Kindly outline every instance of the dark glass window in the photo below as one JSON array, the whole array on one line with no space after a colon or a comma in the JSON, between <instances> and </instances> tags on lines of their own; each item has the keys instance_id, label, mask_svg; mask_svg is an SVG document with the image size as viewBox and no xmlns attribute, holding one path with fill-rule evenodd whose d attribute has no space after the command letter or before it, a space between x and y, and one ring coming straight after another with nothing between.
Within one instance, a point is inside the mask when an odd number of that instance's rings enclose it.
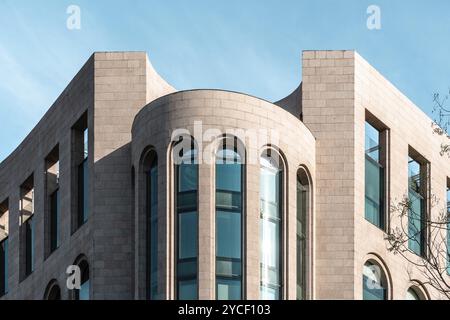
<instances>
[{"instance_id":1,"label":"dark glass window","mask_svg":"<svg viewBox=\"0 0 450 320\"><path fill-rule=\"evenodd\" d=\"M377 265L368 261L363 268L363 300L387 300L387 288L386 277L382 269Z\"/></svg>"},{"instance_id":2,"label":"dark glass window","mask_svg":"<svg viewBox=\"0 0 450 320\"><path fill-rule=\"evenodd\" d=\"M365 124L365 218L370 222L383 230L385 227L385 221L384 204L385 192L384 188L385 170L382 163L385 162L381 157L386 152L382 152L382 145L380 142L380 132L367 122Z\"/></svg>"},{"instance_id":3,"label":"dark glass window","mask_svg":"<svg viewBox=\"0 0 450 320\"><path fill-rule=\"evenodd\" d=\"M409 249L418 255L424 256L425 250L425 228L426 202L426 166L422 164L410 157L408 165L409 191L408 226L408 236L409 238L408 243Z\"/></svg>"},{"instance_id":4,"label":"dark glass window","mask_svg":"<svg viewBox=\"0 0 450 320\"><path fill-rule=\"evenodd\" d=\"M35 237L34 204L34 178L32 174L21 186L20 189L20 236L21 240L20 247L20 258L23 259L20 263L20 276L21 280L32 273L34 270Z\"/></svg>"},{"instance_id":5,"label":"dark glass window","mask_svg":"<svg viewBox=\"0 0 450 320\"><path fill-rule=\"evenodd\" d=\"M78 225L80 226L84 224L87 220L89 215L89 175L88 164L88 160L89 159L85 158L78 168L78 185L79 189L78 192L79 198L78 196L79 201L78 206Z\"/></svg>"},{"instance_id":6,"label":"dark glass window","mask_svg":"<svg viewBox=\"0 0 450 320\"><path fill-rule=\"evenodd\" d=\"M47 301L48 300L61 300L61 292L59 286L55 286L57 285L53 286L50 292L49 293Z\"/></svg>"},{"instance_id":7,"label":"dark glass window","mask_svg":"<svg viewBox=\"0 0 450 320\"><path fill-rule=\"evenodd\" d=\"M216 295L218 300L235 300L242 299L242 274L243 270L242 261L242 200L243 168L241 156L237 153L237 143L236 138L230 147L225 144L227 140L223 139L223 144L216 154Z\"/></svg>"},{"instance_id":8,"label":"dark glass window","mask_svg":"<svg viewBox=\"0 0 450 320\"><path fill-rule=\"evenodd\" d=\"M0 296L2 296L8 292L8 238L4 238L0 243Z\"/></svg>"},{"instance_id":9,"label":"dark glass window","mask_svg":"<svg viewBox=\"0 0 450 320\"><path fill-rule=\"evenodd\" d=\"M26 255L25 259L26 263L25 270L25 274L26 276L30 274L34 271L34 266L35 244L34 245L35 238L35 230L34 217L32 216L26 220L24 226L25 224L25 255Z\"/></svg>"},{"instance_id":10,"label":"dark glass window","mask_svg":"<svg viewBox=\"0 0 450 320\"><path fill-rule=\"evenodd\" d=\"M302 300L306 298L306 264L307 242L307 224L310 205L310 187L307 174L304 169L300 169L297 175L297 232L296 237L297 235L297 299Z\"/></svg>"},{"instance_id":11,"label":"dark glass window","mask_svg":"<svg viewBox=\"0 0 450 320\"><path fill-rule=\"evenodd\" d=\"M74 125L72 129L71 172L71 190L72 200L74 205L72 206L73 210L71 214L72 232L74 232L88 221L90 213L90 206L89 191L90 187L89 182L90 177L89 168L90 159L89 150L89 139L88 116L87 110Z\"/></svg>"},{"instance_id":12,"label":"dark glass window","mask_svg":"<svg viewBox=\"0 0 450 320\"><path fill-rule=\"evenodd\" d=\"M148 245L147 260L147 276L149 284L148 293L148 298L154 300L159 298L158 291L158 166L156 153L152 152L150 155L151 159L151 163L146 174L147 182L147 241Z\"/></svg>"},{"instance_id":13,"label":"dark glass window","mask_svg":"<svg viewBox=\"0 0 450 320\"><path fill-rule=\"evenodd\" d=\"M177 232L176 253L176 266L177 298L183 300L194 300L198 298L198 200L198 178L197 151L192 143L190 150L181 150L180 154L174 155L176 178L176 227ZM177 157L181 158L175 159Z\"/></svg>"},{"instance_id":14,"label":"dark glass window","mask_svg":"<svg viewBox=\"0 0 450 320\"><path fill-rule=\"evenodd\" d=\"M46 198L44 216L45 239L44 250L45 257L47 257L60 246L60 205L59 182L59 145L56 145L48 155L45 160L46 166L45 196Z\"/></svg>"},{"instance_id":15,"label":"dark glass window","mask_svg":"<svg viewBox=\"0 0 450 320\"><path fill-rule=\"evenodd\" d=\"M260 298L264 300L276 300L281 299L281 246L282 206L283 167L281 163L281 157L275 152L269 149L262 156L260 160L260 260Z\"/></svg>"},{"instance_id":16,"label":"dark glass window","mask_svg":"<svg viewBox=\"0 0 450 320\"><path fill-rule=\"evenodd\" d=\"M89 266L87 262L88 261L83 260L77 265L79 266L81 275L80 288L79 290L75 290L75 300L90 300L90 283Z\"/></svg>"},{"instance_id":17,"label":"dark glass window","mask_svg":"<svg viewBox=\"0 0 450 320\"><path fill-rule=\"evenodd\" d=\"M55 190L50 197L50 247L51 253L58 248L60 244L60 232L59 228L60 218L60 204L59 189Z\"/></svg>"}]
</instances>

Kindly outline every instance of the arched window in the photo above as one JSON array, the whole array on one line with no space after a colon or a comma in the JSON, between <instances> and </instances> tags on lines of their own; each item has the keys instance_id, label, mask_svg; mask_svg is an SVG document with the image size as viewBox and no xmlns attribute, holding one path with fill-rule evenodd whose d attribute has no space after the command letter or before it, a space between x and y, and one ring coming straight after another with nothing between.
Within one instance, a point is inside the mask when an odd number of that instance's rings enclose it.
<instances>
[{"instance_id":1,"label":"arched window","mask_svg":"<svg viewBox=\"0 0 450 320\"><path fill-rule=\"evenodd\" d=\"M310 211L310 192L310 180L308 175L304 168L300 168L297 173L297 228L296 233L297 239L297 299L302 300L306 298L306 288L307 250L307 236L308 228L307 226L309 219L308 215Z\"/></svg>"},{"instance_id":2,"label":"arched window","mask_svg":"<svg viewBox=\"0 0 450 320\"><path fill-rule=\"evenodd\" d=\"M427 300L427 294L422 285L419 283L415 281L413 286L409 287L406 293L405 300Z\"/></svg>"},{"instance_id":3,"label":"arched window","mask_svg":"<svg viewBox=\"0 0 450 320\"><path fill-rule=\"evenodd\" d=\"M143 171L145 178L145 199L146 203L145 207L146 217L145 216L146 224L146 290L147 298L150 299L155 300L159 298L158 291L158 160L156 152L152 149L145 154L143 161Z\"/></svg>"},{"instance_id":4,"label":"arched window","mask_svg":"<svg viewBox=\"0 0 450 320\"><path fill-rule=\"evenodd\" d=\"M367 261L363 267L363 300L388 300L388 284L386 276L381 266L375 262L371 261Z\"/></svg>"},{"instance_id":5,"label":"arched window","mask_svg":"<svg viewBox=\"0 0 450 320\"><path fill-rule=\"evenodd\" d=\"M408 289L406 295L406 300L421 300L418 294L415 289L411 287L411 288Z\"/></svg>"},{"instance_id":6,"label":"arched window","mask_svg":"<svg viewBox=\"0 0 450 320\"><path fill-rule=\"evenodd\" d=\"M51 280L53 281L50 281L46 288L44 296L44 300L61 300L61 291L59 286L56 280Z\"/></svg>"},{"instance_id":7,"label":"arched window","mask_svg":"<svg viewBox=\"0 0 450 320\"><path fill-rule=\"evenodd\" d=\"M191 137L182 137L174 146L173 154L175 167L175 194L176 222L175 226L176 234L176 243L175 247L176 257L176 290L177 298L183 300L198 299L198 197L198 175L197 152L194 141Z\"/></svg>"},{"instance_id":8,"label":"arched window","mask_svg":"<svg viewBox=\"0 0 450 320\"><path fill-rule=\"evenodd\" d=\"M242 299L242 282L243 266L242 262L243 200L243 152L239 153L240 145L236 138L232 139L224 139L222 140L216 155L216 162L215 166L216 174L216 298L222 300L235 300Z\"/></svg>"},{"instance_id":9,"label":"arched window","mask_svg":"<svg viewBox=\"0 0 450 320\"><path fill-rule=\"evenodd\" d=\"M267 149L262 154L260 160L260 298L266 300L277 300L282 298L281 290L282 286L282 261L281 256L282 240L283 193L284 177L284 169L281 157L274 149Z\"/></svg>"},{"instance_id":10,"label":"arched window","mask_svg":"<svg viewBox=\"0 0 450 320\"><path fill-rule=\"evenodd\" d=\"M74 299L77 300L90 300L90 282L89 265L85 257L83 255L81 258L77 259L79 263L75 263L80 269L80 277L81 275L80 284L80 289L75 289L74 294Z\"/></svg>"}]
</instances>

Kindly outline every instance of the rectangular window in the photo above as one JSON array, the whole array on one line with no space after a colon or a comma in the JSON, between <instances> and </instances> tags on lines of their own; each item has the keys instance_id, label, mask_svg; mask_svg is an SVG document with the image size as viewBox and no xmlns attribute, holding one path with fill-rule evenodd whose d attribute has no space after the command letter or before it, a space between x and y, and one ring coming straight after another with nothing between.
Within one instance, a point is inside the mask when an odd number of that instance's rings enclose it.
<instances>
[{"instance_id":1,"label":"rectangular window","mask_svg":"<svg viewBox=\"0 0 450 320\"><path fill-rule=\"evenodd\" d=\"M20 191L20 215L21 255L23 262L21 263L22 271L22 279L28 276L34 271L35 239L34 207L34 178L32 174L21 186Z\"/></svg>"},{"instance_id":2,"label":"rectangular window","mask_svg":"<svg viewBox=\"0 0 450 320\"><path fill-rule=\"evenodd\" d=\"M428 177L429 165L427 161L416 152L410 148L408 166L408 195L409 199L408 214L408 245L409 249L418 255L425 256L426 227L427 205L428 198L427 194L428 190Z\"/></svg>"},{"instance_id":3,"label":"rectangular window","mask_svg":"<svg viewBox=\"0 0 450 320\"><path fill-rule=\"evenodd\" d=\"M73 232L83 225L88 219L90 211L89 200L89 177L89 139L88 120L87 111L77 122L72 129L72 177L72 195L73 199L72 214Z\"/></svg>"},{"instance_id":4,"label":"rectangular window","mask_svg":"<svg viewBox=\"0 0 450 320\"><path fill-rule=\"evenodd\" d=\"M8 245L9 225L9 221L8 200L6 200L0 204L0 297L4 295L8 292Z\"/></svg>"},{"instance_id":5,"label":"rectangular window","mask_svg":"<svg viewBox=\"0 0 450 320\"><path fill-rule=\"evenodd\" d=\"M46 196L45 233L46 244L45 247L46 257L47 257L60 246L60 206L59 183L59 148L57 145L46 158L46 179L45 192Z\"/></svg>"},{"instance_id":6,"label":"rectangular window","mask_svg":"<svg viewBox=\"0 0 450 320\"><path fill-rule=\"evenodd\" d=\"M372 117L373 122L365 121L365 219L381 229L386 230L386 219L385 215L386 209L386 174L387 152L387 131L383 125Z\"/></svg>"}]
</instances>

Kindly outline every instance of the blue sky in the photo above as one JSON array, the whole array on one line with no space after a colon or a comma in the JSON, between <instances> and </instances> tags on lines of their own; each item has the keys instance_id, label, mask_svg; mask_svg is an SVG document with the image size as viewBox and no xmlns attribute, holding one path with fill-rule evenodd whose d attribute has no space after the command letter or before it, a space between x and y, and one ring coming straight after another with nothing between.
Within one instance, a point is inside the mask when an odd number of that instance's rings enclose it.
<instances>
[{"instance_id":1,"label":"blue sky","mask_svg":"<svg viewBox=\"0 0 450 320\"><path fill-rule=\"evenodd\" d=\"M170 83L178 89L201 88L218 88L241 91L270 100L278 100L292 91L301 81L301 51L308 49L355 49L423 110L431 115L433 92L446 92L450 86L450 18L450 0L421 1L399 0L343 0L339 1L329 0L264 1L242 0L213 1L199 0L180 1L118 0L70 0L1 0L0 6L0 161L13 151L35 125L83 64L94 51L123 50L146 50L154 67ZM73 3L81 8L81 30L66 29L67 7ZM367 30L367 7L372 4L378 5L381 10L381 30Z\"/></svg>"}]
</instances>

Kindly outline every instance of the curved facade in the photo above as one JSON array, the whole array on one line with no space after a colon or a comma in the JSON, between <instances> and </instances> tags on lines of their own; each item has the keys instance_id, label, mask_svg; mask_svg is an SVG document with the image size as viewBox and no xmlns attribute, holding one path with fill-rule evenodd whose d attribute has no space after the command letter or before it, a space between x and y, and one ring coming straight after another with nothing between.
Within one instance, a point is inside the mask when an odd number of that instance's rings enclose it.
<instances>
[{"instance_id":1,"label":"curved facade","mask_svg":"<svg viewBox=\"0 0 450 320\"><path fill-rule=\"evenodd\" d=\"M372 299L432 299L443 298L427 282L420 270L403 258L388 251L385 239L388 231L401 223L391 208L408 190L422 212L435 217L443 208L431 208L427 191L433 189L439 198L446 198L450 184L450 165L439 153L443 138L433 134L427 117L354 51L304 51L302 83L288 97L273 103L241 93L219 90L176 91L154 71L144 52L95 53L68 86L43 118L17 149L0 164L0 299ZM411 259L419 258L425 245L420 239L406 254ZM411 182L429 187L415 189Z\"/></svg>"},{"instance_id":2,"label":"curved facade","mask_svg":"<svg viewBox=\"0 0 450 320\"><path fill-rule=\"evenodd\" d=\"M161 260L161 283L162 297L171 299L176 297L175 291L177 279L175 262L177 242L175 200L177 192L175 182L176 166L173 162L173 143L177 136L172 137L172 132L181 129L180 133L193 136L198 152L198 295L199 299L214 299L218 294L216 286L216 244L218 240L216 207L217 203L216 185L220 182L215 171L217 152L224 137L229 138L235 137L243 141L242 149L242 171L241 182L242 204L240 210L242 217L242 229L240 233L242 252L242 297L250 299L258 299L260 294L259 256L260 182L260 165L259 156L268 147L276 148L283 153L285 164L284 178L280 186L283 190L280 254L281 296L285 298L296 299L296 173L300 165L306 165L314 176L315 162L315 140L305 125L288 112L268 102L242 94L215 90L195 90L174 93L156 100L143 108L136 117L132 129L132 163L135 168L142 168L142 155L148 147L152 145L158 156L158 186L160 191L158 197L158 241ZM136 245L144 251L146 238L145 231L145 192L140 191L144 186L143 170L138 170L136 182L136 195L135 202L140 204L137 208L136 214L138 218L137 225L141 226L136 234ZM270 134L270 130L287 133L279 137L278 145L269 145L266 138L251 142L253 132ZM145 291L145 265L141 261L136 270L136 284L142 297ZM196 129L202 134L196 138Z\"/></svg>"}]
</instances>

